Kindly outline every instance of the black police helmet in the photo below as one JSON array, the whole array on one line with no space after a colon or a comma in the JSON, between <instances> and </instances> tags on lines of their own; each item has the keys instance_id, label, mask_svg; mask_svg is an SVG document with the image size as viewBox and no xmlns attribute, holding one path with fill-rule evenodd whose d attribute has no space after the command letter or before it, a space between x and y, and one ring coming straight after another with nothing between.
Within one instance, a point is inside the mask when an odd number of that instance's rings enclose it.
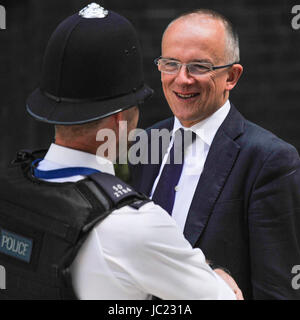
<instances>
[{"instance_id":1,"label":"black police helmet","mask_svg":"<svg viewBox=\"0 0 300 320\"><path fill-rule=\"evenodd\" d=\"M27 110L29 114L38 120L54 124L68 125L85 123L100 119L128 108L140 104L154 92L143 82L142 55L135 30L129 21L115 12L105 10L98 5L92 4L80 12L65 19L56 29L49 40L44 59L41 85L27 98ZM92 14L87 14L92 7Z\"/></svg>"}]
</instances>

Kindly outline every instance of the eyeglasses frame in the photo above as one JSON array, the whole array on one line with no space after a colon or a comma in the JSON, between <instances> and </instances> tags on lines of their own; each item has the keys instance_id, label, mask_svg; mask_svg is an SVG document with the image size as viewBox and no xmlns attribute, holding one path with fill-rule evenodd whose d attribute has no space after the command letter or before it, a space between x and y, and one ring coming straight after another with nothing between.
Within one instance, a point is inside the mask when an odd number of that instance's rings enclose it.
<instances>
[{"instance_id":1,"label":"eyeglasses frame","mask_svg":"<svg viewBox=\"0 0 300 320\"><path fill-rule=\"evenodd\" d=\"M176 60L168 59L169 58L164 58L161 56L155 59L154 60L155 65L159 66L159 60L164 59L172 61L177 62L180 67L177 71L177 72L170 72L162 71L158 70L161 72L169 74L175 74L180 70L183 65L186 66L192 63L182 63ZM212 66L207 71L202 74L204 74L210 71L211 71L223 68L229 67L233 65L239 63L237 62L236 62L224 65L219 66L215 66L212 64L208 62L204 62L207 64L209 64Z\"/></svg>"}]
</instances>

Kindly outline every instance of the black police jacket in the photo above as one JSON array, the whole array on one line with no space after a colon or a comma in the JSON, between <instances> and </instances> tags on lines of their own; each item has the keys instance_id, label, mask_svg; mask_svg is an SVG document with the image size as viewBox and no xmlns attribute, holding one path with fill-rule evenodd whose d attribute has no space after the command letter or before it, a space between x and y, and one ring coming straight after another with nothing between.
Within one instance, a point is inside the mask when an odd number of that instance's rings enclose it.
<instances>
[{"instance_id":1,"label":"black police jacket","mask_svg":"<svg viewBox=\"0 0 300 320\"><path fill-rule=\"evenodd\" d=\"M96 173L76 183L51 183L35 179L31 172L31 163L34 158L34 153L20 152L17 161L11 166L0 173L0 299L76 299L76 295L73 289L71 276L69 268L83 242L92 228L114 210L128 204L134 207L138 208L149 200L144 196L136 192L129 186L115 176L103 173ZM126 189L126 193L115 192L116 186L120 189Z\"/></svg>"}]
</instances>

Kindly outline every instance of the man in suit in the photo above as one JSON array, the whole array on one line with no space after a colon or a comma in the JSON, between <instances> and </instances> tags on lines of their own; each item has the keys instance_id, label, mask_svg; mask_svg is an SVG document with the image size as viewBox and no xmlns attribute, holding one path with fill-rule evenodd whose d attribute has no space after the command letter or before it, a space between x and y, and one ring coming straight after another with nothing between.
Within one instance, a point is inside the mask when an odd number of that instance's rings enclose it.
<instances>
[{"instance_id":1,"label":"man in suit","mask_svg":"<svg viewBox=\"0 0 300 320\"><path fill-rule=\"evenodd\" d=\"M228 269L236 280L246 299L300 299L300 290L293 289L291 283L293 266L300 264L300 163L299 156L295 148L264 129L246 120L229 100L229 93L236 85L244 69L239 63L239 52L238 37L231 24L225 17L211 10L198 10L183 15L171 22L164 33L162 41L162 56L156 60L161 77L164 94L174 116L157 124L148 130L149 136L152 129L167 129L173 132L168 148L159 148L159 163L140 164L132 166L132 184L138 189L148 195L170 213L182 229L186 238L195 247L200 247L209 260ZM192 145L198 145L197 162L189 146L184 153L184 161L177 179L175 173L164 174L169 168L166 162L170 157L175 133L179 129L193 132L194 138ZM155 147L149 143L149 151L155 152ZM167 181L171 176L173 181Z\"/></svg>"}]
</instances>

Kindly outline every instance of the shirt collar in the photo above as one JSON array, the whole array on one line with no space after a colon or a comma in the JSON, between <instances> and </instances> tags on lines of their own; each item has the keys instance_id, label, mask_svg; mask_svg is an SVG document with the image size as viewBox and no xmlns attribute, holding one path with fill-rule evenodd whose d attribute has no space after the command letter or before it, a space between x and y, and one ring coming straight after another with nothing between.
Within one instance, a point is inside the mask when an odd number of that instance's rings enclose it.
<instances>
[{"instance_id":1,"label":"shirt collar","mask_svg":"<svg viewBox=\"0 0 300 320\"><path fill-rule=\"evenodd\" d=\"M111 174L115 174L113 163L107 159L96 155L78 150L65 147L52 143L44 159L53 163L55 163L60 167L86 167L98 170L102 172Z\"/></svg>"},{"instance_id":2,"label":"shirt collar","mask_svg":"<svg viewBox=\"0 0 300 320\"><path fill-rule=\"evenodd\" d=\"M174 122L173 133L175 133L178 129L182 128L185 130L190 130L194 132L198 136L208 145L210 146L211 145L215 135L217 131L225 119L228 114L230 110L230 104L229 100L227 100L224 105L215 112L212 115L205 119L197 123L193 126L189 128L187 128L182 125L177 117L176 116Z\"/></svg>"}]
</instances>

